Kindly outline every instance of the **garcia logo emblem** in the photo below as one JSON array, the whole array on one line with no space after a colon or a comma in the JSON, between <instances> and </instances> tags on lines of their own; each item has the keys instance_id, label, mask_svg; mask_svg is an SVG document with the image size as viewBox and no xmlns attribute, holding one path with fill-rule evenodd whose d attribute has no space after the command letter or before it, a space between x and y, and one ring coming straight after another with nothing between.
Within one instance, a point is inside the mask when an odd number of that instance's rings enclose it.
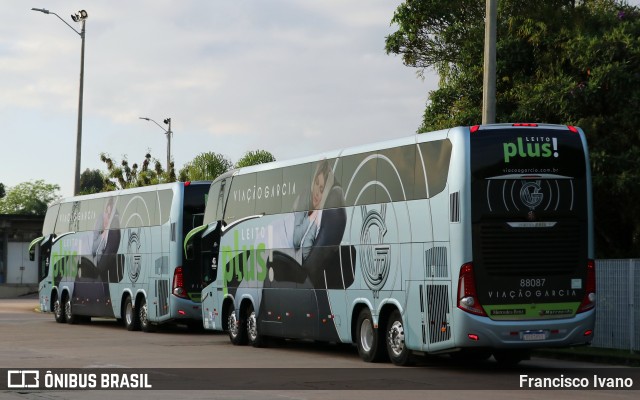
<instances>
[{"instance_id":1,"label":"garcia logo emblem","mask_svg":"<svg viewBox=\"0 0 640 400\"><path fill-rule=\"evenodd\" d=\"M541 192L541 180L535 181L530 181L523 183L522 187L520 191L520 197L523 204L533 210L541 204L544 196Z\"/></svg>"},{"instance_id":2,"label":"garcia logo emblem","mask_svg":"<svg viewBox=\"0 0 640 400\"><path fill-rule=\"evenodd\" d=\"M138 279L141 271L142 255L138 254L141 246L140 241L140 228L136 229L137 230L131 229L129 231L129 236L127 248L127 258L129 269L129 277L131 281L135 283Z\"/></svg>"},{"instance_id":3,"label":"garcia logo emblem","mask_svg":"<svg viewBox=\"0 0 640 400\"><path fill-rule=\"evenodd\" d=\"M367 211L366 206L361 207L363 222L361 233L361 243L365 245L360 253L360 260L362 267L362 271L365 282L370 289L377 292L384 286L389 276L390 264L390 246L382 243L387 232L385 220L386 216L386 205L382 205L380 212L376 210Z\"/></svg>"}]
</instances>

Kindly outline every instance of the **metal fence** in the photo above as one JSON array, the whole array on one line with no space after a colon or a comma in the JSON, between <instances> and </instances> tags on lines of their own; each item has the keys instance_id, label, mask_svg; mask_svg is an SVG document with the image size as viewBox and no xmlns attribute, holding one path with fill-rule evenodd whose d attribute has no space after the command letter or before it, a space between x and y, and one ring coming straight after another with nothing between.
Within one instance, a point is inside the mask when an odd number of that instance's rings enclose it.
<instances>
[{"instance_id":1,"label":"metal fence","mask_svg":"<svg viewBox=\"0 0 640 400\"><path fill-rule=\"evenodd\" d=\"M598 347L620 349L635 351L640 351L640 259L604 259L596 261L596 319L594 339L591 346Z\"/></svg>"}]
</instances>

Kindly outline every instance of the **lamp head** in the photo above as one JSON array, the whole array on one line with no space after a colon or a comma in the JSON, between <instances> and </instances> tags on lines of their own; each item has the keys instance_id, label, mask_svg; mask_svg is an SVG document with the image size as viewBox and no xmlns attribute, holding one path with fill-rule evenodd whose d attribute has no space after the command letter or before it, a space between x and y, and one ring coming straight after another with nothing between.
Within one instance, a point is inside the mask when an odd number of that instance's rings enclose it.
<instances>
[{"instance_id":1,"label":"lamp head","mask_svg":"<svg viewBox=\"0 0 640 400\"><path fill-rule=\"evenodd\" d=\"M77 14L72 14L71 17L74 22L80 22L86 20L88 17L88 15L86 11L85 10L81 10L76 13Z\"/></svg>"},{"instance_id":2,"label":"lamp head","mask_svg":"<svg viewBox=\"0 0 640 400\"><path fill-rule=\"evenodd\" d=\"M33 8L30 10L42 12L43 13L48 14L50 13L49 10L38 8Z\"/></svg>"}]
</instances>

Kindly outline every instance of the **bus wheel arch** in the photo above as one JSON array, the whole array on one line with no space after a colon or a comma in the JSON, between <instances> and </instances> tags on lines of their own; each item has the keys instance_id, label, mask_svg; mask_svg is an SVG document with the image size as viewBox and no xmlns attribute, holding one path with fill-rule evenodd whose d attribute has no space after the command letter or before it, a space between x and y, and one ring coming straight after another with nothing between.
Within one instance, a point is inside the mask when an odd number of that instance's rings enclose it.
<instances>
[{"instance_id":1,"label":"bus wheel arch","mask_svg":"<svg viewBox=\"0 0 640 400\"><path fill-rule=\"evenodd\" d=\"M234 307L233 299L228 297L223 300L222 312L221 313L222 320L221 322L223 331L228 331L229 329L228 322L229 314Z\"/></svg>"}]
</instances>

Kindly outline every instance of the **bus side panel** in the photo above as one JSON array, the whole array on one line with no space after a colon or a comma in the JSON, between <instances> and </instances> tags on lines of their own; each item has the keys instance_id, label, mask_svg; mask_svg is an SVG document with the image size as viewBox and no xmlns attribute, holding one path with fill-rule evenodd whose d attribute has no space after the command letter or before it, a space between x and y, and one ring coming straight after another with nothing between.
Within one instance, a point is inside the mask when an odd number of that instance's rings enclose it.
<instances>
[{"instance_id":1,"label":"bus side panel","mask_svg":"<svg viewBox=\"0 0 640 400\"><path fill-rule=\"evenodd\" d=\"M156 309L156 317L158 322L165 321L173 317L171 314L171 282L173 269L170 262L170 248L174 243L171 242L172 228L170 217L172 211L171 204L173 203L174 193L170 190L158 190L158 206L157 210L159 226L155 234L159 241L159 245L155 252L156 256L153 267L157 278L155 285L154 292L157 296L157 304L153 304Z\"/></svg>"}]
</instances>

